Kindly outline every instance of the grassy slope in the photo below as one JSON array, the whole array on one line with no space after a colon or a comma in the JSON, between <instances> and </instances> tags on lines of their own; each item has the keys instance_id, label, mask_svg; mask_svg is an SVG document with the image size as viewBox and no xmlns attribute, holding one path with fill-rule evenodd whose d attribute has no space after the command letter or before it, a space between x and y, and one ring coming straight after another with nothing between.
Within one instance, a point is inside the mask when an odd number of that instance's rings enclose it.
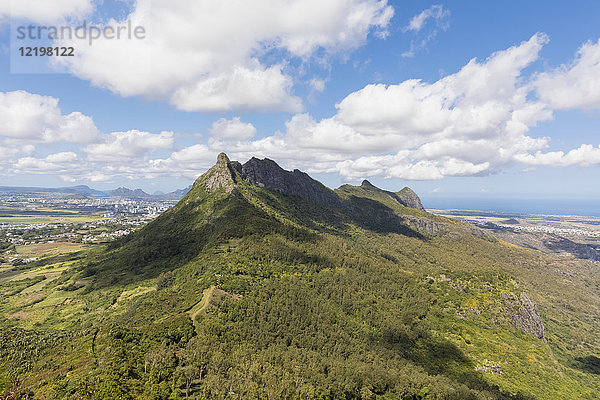
<instances>
[{"instance_id":1,"label":"grassy slope","mask_svg":"<svg viewBox=\"0 0 600 400\"><path fill-rule=\"evenodd\" d=\"M475 237L468 226L401 206L393 198L376 189L346 187L338 191L347 206L332 209L241 184L233 197L223 192L208 194L198 185L178 205L135 234L111 245L106 251L38 264L25 279L1 283L0 315L12 317L0 322L5 328L0 331L0 390L31 391L39 398L164 398L183 395L187 385L193 395L203 398L507 398L567 399L596 398L598 391L599 276L597 263L558 260L483 237ZM517 310L505 297L526 292L536 302L546 326L546 341L520 331L510 323ZM437 236L424 235L402 222L404 217L425 218L447 225L445 231ZM214 286L222 295L202 298ZM501 374L476 370L493 368Z\"/></svg>"}]
</instances>

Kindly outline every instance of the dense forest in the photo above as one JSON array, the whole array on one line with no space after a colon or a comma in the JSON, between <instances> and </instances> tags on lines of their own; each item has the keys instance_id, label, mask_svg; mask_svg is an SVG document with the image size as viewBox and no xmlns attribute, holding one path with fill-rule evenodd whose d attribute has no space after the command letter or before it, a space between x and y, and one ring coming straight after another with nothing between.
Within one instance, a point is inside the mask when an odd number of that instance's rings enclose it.
<instances>
[{"instance_id":1,"label":"dense forest","mask_svg":"<svg viewBox=\"0 0 600 400\"><path fill-rule=\"evenodd\" d=\"M250 184L227 159L202 175L182 201L140 230L97 250L41 259L27 265L25 279L0 280L0 392L5 398L74 399L591 399L600 397L600 269L597 262L552 257L502 242L469 225L439 217L402 204L397 195L368 185L345 186L333 192L339 203L316 202Z\"/></svg>"}]
</instances>

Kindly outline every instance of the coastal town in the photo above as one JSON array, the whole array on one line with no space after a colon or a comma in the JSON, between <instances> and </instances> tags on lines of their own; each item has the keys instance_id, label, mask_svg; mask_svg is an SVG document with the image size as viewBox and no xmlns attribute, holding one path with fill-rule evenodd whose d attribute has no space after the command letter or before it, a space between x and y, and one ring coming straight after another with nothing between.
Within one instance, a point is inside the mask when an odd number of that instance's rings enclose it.
<instances>
[{"instance_id":1,"label":"coastal town","mask_svg":"<svg viewBox=\"0 0 600 400\"><path fill-rule=\"evenodd\" d=\"M561 254L594 261L600 259L600 217L590 216L566 215L516 214L488 211L466 210L455 210L451 209L445 210L436 209L431 211L436 214L455 219L474 225L491 233L495 237L520 246L555 254Z\"/></svg>"},{"instance_id":2,"label":"coastal town","mask_svg":"<svg viewBox=\"0 0 600 400\"><path fill-rule=\"evenodd\" d=\"M516 225L498 224L498 226L508 229L511 229L517 231L535 232L539 232L560 235L569 235L586 237L595 238L600 238L600 230L581 229L571 228L560 228L549 226L524 226Z\"/></svg>"}]
</instances>

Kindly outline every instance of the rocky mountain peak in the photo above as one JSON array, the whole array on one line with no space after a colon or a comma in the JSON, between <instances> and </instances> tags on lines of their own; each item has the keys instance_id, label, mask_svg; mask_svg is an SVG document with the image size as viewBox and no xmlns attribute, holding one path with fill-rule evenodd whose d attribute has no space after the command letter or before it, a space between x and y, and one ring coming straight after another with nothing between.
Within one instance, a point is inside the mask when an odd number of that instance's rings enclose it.
<instances>
[{"instance_id":1,"label":"rocky mountain peak","mask_svg":"<svg viewBox=\"0 0 600 400\"><path fill-rule=\"evenodd\" d=\"M227 155L223 152L222 152L218 154L217 159L217 164L226 165L230 162L230 161Z\"/></svg>"},{"instance_id":2,"label":"rocky mountain peak","mask_svg":"<svg viewBox=\"0 0 600 400\"><path fill-rule=\"evenodd\" d=\"M282 168L274 161L267 158L261 160L254 157L241 166L241 174L243 178L253 185L269 189L279 193L298 196L307 200L331 204L337 204L341 201L334 192L319 182L313 179L307 174L296 169L293 171L287 171Z\"/></svg>"},{"instance_id":3,"label":"rocky mountain peak","mask_svg":"<svg viewBox=\"0 0 600 400\"><path fill-rule=\"evenodd\" d=\"M298 170L290 171L284 170L274 161L268 158L260 159L253 157L244 164L235 161L231 161L225 153L219 153L216 164L198 179L194 185L202 185L207 191L212 192L223 190L227 193L232 193L240 178L254 186L268 189L279 193L298 196L307 200L332 204L337 204L341 201L334 192L319 182L313 179L307 174Z\"/></svg>"},{"instance_id":4,"label":"rocky mountain peak","mask_svg":"<svg viewBox=\"0 0 600 400\"><path fill-rule=\"evenodd\" d=\"M398 197L401 203L408 207L418 209L424 211L425 210L418 195L414 191L408 187L404 187L403 189L395 193Z\"/></svg>"},{"instance_id":5,"label":"rocky mountain peak","mask_svg":"<svg viewBox=\"0 0 600 400\"><path fill-rule=\"evenodd\" d=\"M366 180L366 179L362 181L361 186L364 187L368 187L366 188L372 187L370 188L375 188L375 186L374 185L370 183L371 182L370 181Z\"/></svg>"},{"instance_id":6,"label":"rocky mountain peak","mask_svg":"<svg viewBox=\"0 0 600 400\"><path fill-rule=\"evenodd\" d=\"M274 161L268 158L260 159L253 157L244 164L235 161L231 161L225 153L220 153L217 157L216 164L200 177L196 181L194 185L202 185L209 192L220 190L231 193L237 185L238 180L242 179L254 186L271 190L278 193L297 196L309 201L318 202L333 205L341 204L341 199L336 193L305 173L297 169L290 171L283 169ZM389 194L406 207L424 210L418 195L407 187L396 193L383 191L372 184L367 180L363 180L361 188L371 190L375 189Z\"/></svg>"},{"instance_id":7,"label":"rocky mountain peak","mask_svg":"<svg viewBox=\"0 0 600 400\"><path fill-rule=\"evenodd\" d=\"M378 192L389 196L401 204L406 207L413 208L423 211L425 211L420 199L416 193L407 187L397 192L391 192L381 189L374 185L368 180L363 180L360 186L357 186L357 188L373 193L377 193ZM344 185L340 188L352 188L353 186L348 185Z\"/></svg>"},{"instance_id":8,"label":"rocky mountain peak","mask_svg":"<svg viewBox=\"0 0 600 400\"><path fill-rule=\"evenodd\" d=\"M225 153L220 153L217 157L217 163L197 179L193 186L202 185L209 192L214 192L219 190L223 190L227 193L231 193L235 187L235 175L233 172L233 168L229 159Z\"/></svg>"}]
</instances>

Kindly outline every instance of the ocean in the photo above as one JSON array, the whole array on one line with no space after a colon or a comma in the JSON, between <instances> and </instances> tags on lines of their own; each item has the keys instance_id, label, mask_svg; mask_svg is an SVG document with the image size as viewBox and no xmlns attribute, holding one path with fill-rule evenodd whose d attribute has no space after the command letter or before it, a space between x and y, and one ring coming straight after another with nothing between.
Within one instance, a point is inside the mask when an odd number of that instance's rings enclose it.
<instances>
[{"instance_id":1,"label":"ocean","mask_svg":"<svg viewBox=\"0 0 600 400\"><path fill-rule=\"evenodd\" d=\"M519 199L515 198L503 199L441 198L422 198L422 202L425 208L442 209L462 209L492 211L507 213L526 214L563 215L568 215L591 216L600 217L600 200L580 199L557 200L547 199Z\"/></svg>"}]
</instances>

